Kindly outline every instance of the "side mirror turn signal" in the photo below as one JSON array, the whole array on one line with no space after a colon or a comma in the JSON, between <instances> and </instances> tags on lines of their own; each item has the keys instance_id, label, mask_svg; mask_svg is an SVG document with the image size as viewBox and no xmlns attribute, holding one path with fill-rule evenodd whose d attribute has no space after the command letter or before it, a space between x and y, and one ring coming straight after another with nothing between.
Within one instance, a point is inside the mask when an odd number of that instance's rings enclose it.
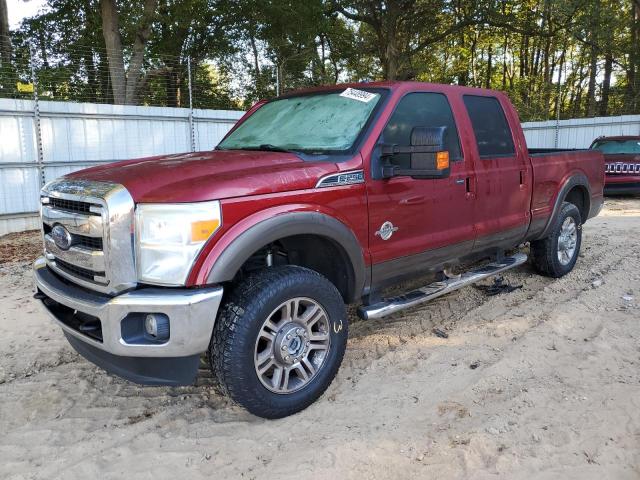
<instances>
[{"instance_id":1,"label":"side mirror turn signal","mask_svg":"<svg viewBox=\"0 0 640 480\"><path fill-rule=\"evenodd\" d=\"M436 169L439 170L444 170L449 168L449 152L447 151L440 151L436 153Z\"/></svg>"}]
</instances>

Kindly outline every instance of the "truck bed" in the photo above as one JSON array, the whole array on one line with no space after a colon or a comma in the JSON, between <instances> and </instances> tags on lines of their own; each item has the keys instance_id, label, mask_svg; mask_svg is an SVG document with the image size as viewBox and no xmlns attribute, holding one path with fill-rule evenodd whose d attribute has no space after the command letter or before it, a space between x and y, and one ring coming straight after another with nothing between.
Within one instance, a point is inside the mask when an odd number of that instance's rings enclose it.
<instances>
[{"instance_id":1,"label":"truck bed","mask_svg":"<svg viewBox=\"0 0 640 480\"><path fill-rule=\"evenodd\" d=\"M557 153L568 152L582 151L585 149L570 149L548 148L528 148L528 152L530 156L537 156Z\"/></svg>"},{"instance_id":2,"label":"truck bed","mask_svg":"<svg viewBox=\"0 0 640 480\"><path fill-rule=\"evenodd\" d=\"M551 216L558 197L561 193L567 194L561 191L568 178L575 175L584 176L590 186L589 210L584 213L583 223L597 213L603 200L602 192L604 183L604 159L602 153L592 150L528 149L533 177L533 187L531 205L531 219L532 227L545 222Z\"/></svg>"}]
</instances>

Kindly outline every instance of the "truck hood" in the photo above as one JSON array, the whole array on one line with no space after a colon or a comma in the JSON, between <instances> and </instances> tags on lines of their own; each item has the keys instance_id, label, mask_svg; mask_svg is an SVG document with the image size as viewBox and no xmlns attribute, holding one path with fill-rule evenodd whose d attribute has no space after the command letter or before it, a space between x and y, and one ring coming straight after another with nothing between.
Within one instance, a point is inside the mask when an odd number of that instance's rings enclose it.
<instances>
[{"instance_id":1,"label":"truck hood","mask_svg":"<svg viewBox=\"0 0 640 480\"><path fill-rule=\"evenodd\" d=\"M635 154L629 153L631 154L604 154L605 162L611 163L614 162L619 162L640 161L640 154Z\"/></svg>"},{"instance_id":2,"label":"truck hood","mask_svg":"<svg viewBox=\"0 0 640 480\"><path fill-rule=\"evenodd\" d=\"M330 162L306 162L294 154L279 152L241 151L209 151L170 155L116 162L108 165L94 167L69 174L65 178L120 183L128 190L136 203L141 202L149 203L192 202L289 191L313 188L321 177L338 171L337 164Z\"/></svg>"}]
</instances>

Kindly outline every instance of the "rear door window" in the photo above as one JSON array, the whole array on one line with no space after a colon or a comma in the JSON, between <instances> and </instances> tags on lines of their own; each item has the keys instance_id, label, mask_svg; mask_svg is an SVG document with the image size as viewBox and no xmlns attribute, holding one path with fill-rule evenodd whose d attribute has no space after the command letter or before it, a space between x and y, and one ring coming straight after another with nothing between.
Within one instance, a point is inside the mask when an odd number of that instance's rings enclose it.
<instances>
[{"instance_id":1,"label":"rear door window","mask_svg":"<svg viewBox=\"0 0 640 480\"><path fill-rule=\"evenodd\" d=\"M486 158L502 156L513 156L515 153L511 130L506 119L504 112L497 98L481 96L465 95L463 99L472 124L480 157Z\"/></svg>"}]
</instances>

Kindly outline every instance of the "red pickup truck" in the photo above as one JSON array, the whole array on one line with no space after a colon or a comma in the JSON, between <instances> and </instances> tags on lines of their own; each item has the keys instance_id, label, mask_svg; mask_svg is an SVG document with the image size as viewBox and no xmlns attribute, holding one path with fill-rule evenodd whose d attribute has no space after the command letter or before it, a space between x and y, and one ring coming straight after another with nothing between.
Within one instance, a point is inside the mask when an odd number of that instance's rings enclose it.
<instances>
[{"instance_id":1,"label":"red pickup truck","mask_svg":"<svg viewBox=\"0 0 640 480\"><path fill-rule=\"evenodd\" d=\"M211 369L230 398L257 415L274 419L297 412L317 400L335 377L347 345L348 324L345 303L361 302L358 312L363 319L380 318L526 262L528 256L515 249L530 241L533 266L544 275L559 278L572 270L580 252L582 224L599 213L603 200L604 165L601 151L528 151L516 111L504 94L489 90L411 82L384 82L324 87L289 94L255 105L212 151L130 160L76 172L47 184L41 192L44 254L34 265L37 296L59 325L73 347L83 356L112 373L141 384L179 385L194 382L201 354L207 352ZM384 298L385 287L416 276L430 276L434 282L400 296ZM476 266L454 276L450 269L460 264Z\"/></svg>"}]
</instances>

